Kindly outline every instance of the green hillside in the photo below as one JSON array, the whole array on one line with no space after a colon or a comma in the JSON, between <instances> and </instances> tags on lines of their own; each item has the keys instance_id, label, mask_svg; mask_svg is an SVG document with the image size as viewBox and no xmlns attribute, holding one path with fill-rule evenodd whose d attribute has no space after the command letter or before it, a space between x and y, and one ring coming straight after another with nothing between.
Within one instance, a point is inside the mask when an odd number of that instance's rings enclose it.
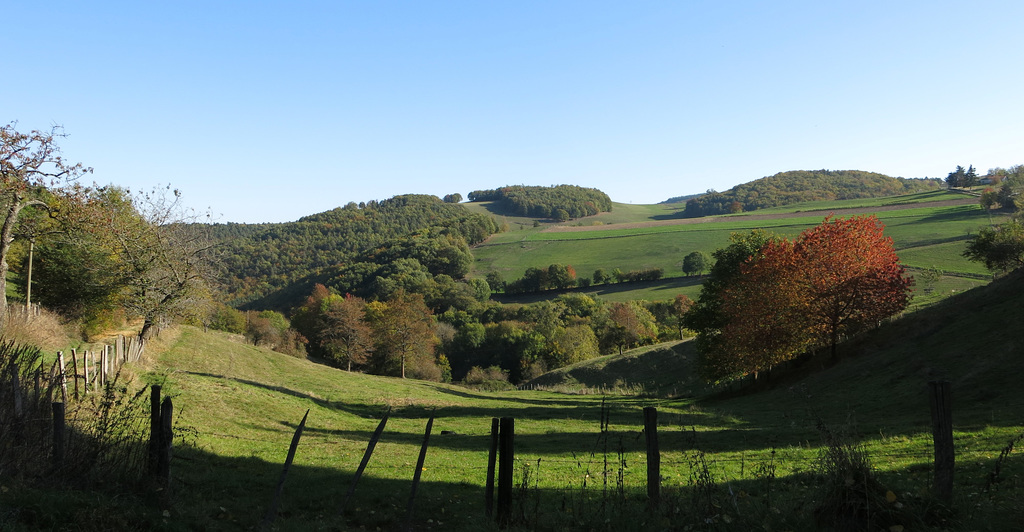
<instances>
[{"instance_id":1,"label":"green hillside","mask_svg":"<svg viewBox=\"0 0 1024 532\"><path fill-rule=\"evenodd\" d=\"M1005 483L996 491L979 496L1003 446L1024 429L1024 403L1013 392L1012 377L1024 368L1018 354L1024 346L1024 335L1015 323L1024 280L1016 274L899 320L847 344L840 363L812 361L776 382L774 389L731 399L703 400L564 395L537 391L486 393L458 387L349 373L244 345L228 336L187 328L161 337L152 352L162 354L148 366L146 381L162 383L181 410L176 423L194 430L190 445L176 450L174 502L168 514L173 529L194 527L243 530L257 525L267 506L294 428L307 408L309 420L285 489L277 525L284 529L393 528L403 521L413 463L428 415L437 415L416 508L416 526L463 530L489 529L481 504L490 417L513 416L517 419L517 456L521 464L541 464L532 477L544 498L533 520L564 529L588 528L589 517L578 513L577 498L586 492L599 504L603 487L600 480L583 489L584 478L603 470L603 454L588 455L602 440L598 421L602 400L608 401L614 446L632 457L623 471L612 465L612 475L622 474L624 488L642 501L644 472L643 439L634 436L641 427L640 407L654 405L661 411L664 488L686 508L693 449L699 448L711 465L716 494L726 489L726 481L750 494L751 501L738 501L737 529L764 520L777 527L807 529L813 521L812 509L820 496L806 472L817 455L820 437L814 430L815 418L847 427L864 446L883 482L913 511L907 519L926 519L930 478L930 439L925 382L945 378L953 383L958 464L955 506L966 510L941 515L949 529L999 528L1021 517L1017 505L1024 466L1015 454L1001 465ZM692 382L681 357L689 357L686 342L592 361L562 373L587 386L652 391L688 395L679 385ZM337 509L376 422L389 406L393 415L353 501L340 518ZM771 456L775 457L774 514L750 504L765 500L753 468ZM633 518L627 497L609 518L623 527ZM684 524L697 517L685 512L676 516ZM567 502L566 515L553 508Z\"/></svg>"},{"instance_id":2,"label":"green hillside","mask_svg":"<svg viewBox=\"0 0 1024 532\"><path fill-rule=\"evenodd\" d=\"M170 495L111 495L103 491L0 490L1 508L24 510L0 512L0 528L14 530L37 530L44 514L47 529L101 530L115 528L248 530L258 527L268 507L295 427L308 408L309 415L272 529L284 530L393 529L404 526L411 478L427 417L436 415L412 522L415 529L497 530L485 516L482 501L491 417L510 416L516 418L517 501L530 511L519 514L520 528L561 530L701 528L716 514L715 530L814 529L827 493L825 479L812 473L822 445L820 422L846 435L848 443L859 442L883 488L900 504L875 509L905 529L1002 530L1020 523L1024 464L1015 450L1000 461L1000 452L1024 430L1024 407L1013 380L1023 369L1024 334L1015 321L1024 289L1024 274L1018 272L872 331L844 345L839 362L816 358L771 379L769 388L734 396L705 397L687 368L691 355L687 342L666 344L587 362L536 381L594 395L571 395L541 391L482 392L455 386L350 373L247 345L238 337L186 327L165 332L149 346L145 363L134 368L144 382L161 383L174 402L180 439L176 441ZM931 498L931 440L925 383L938 378L952 382L957 466L953 506L946 511ZM658 407L664 503L653 515L645 504L646 465L641 411L646 406ZM388 407L392 416L351 502L339 516L340 506L376 424ZM598 387L659 396L597 395ZM602 404L608 408L609 431L601 431ZM985 488L998 463L1000 483Z\"/></svg>"}]
</instances>

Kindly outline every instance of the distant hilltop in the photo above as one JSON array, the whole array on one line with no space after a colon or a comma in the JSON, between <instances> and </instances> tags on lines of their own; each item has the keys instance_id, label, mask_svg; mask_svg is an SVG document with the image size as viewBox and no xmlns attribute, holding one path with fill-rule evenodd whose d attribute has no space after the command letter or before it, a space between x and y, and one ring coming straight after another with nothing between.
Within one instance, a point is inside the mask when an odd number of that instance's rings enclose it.
<instances>
[{"instance_id":1,"label":"distant hilltop","mask_svg":"<svg viewBox=\"0 0 1024 532\"><path fill-rule=\"evenodd\" d=\"M911 179L857 170L824 170L800 170L782 172L739 185L723 192L709 191L708 193L672 198L661 203L686 203L686 208L680 213L681 217L696 217L743 212L810 201L825 201L880 197L928 191L940 188L943 182L939 179Z\"/></svg>"}]
</instances>

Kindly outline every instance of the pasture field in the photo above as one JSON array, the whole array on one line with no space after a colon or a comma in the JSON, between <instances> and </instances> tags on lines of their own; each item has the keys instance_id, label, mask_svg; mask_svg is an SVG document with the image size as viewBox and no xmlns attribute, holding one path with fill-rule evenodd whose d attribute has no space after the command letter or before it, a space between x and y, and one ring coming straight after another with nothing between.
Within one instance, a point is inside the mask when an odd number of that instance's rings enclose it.
<instances>
[{"instance_id":1,"label":"pasture field","mask_svg":"<svg viewBox=\"0 0 1024 532\"><path fill-rule=\"evenodd\" d=\"M517 279L530 267L544 267L550 264L572 264L579 277L590 277L598 267L610 273L615 267L625 271L662 267L667 279L681 277L681 259L690 252L701 251L707 254L727 245L730 234L760 228L791 238L825 219L817 203L789 206L789 211L767 214L763 211L741 215L672 222L654 220L654 211L632 206L638 218L622 219L619 223L591 226L584 219L581 226L562 229L546 224L496 235L473 250L476 260L473 275L481 277L490 271L497 271L507 280ZM886 234L891 237L904 265L913 270L937 269L943 273L942 282L950 291L978 285L992 278L984 266L961 256L966 243L981 227L1004 220L1005 215L986 212L975 204L948 204L948 200L963 200L964 195L946 190L906 196L829 203L840 216L850 216L839 209L859 209L856 213L868 213L872 207L902 205L900 209L880 211L876 214L886 226ZM636 295L631 297L627 285L613 290L599 285L584 290L610 296L610 300L643 299L659 295L658 290L638 285ZM689 284L681 281L679 292L695 297ZM527 301L531 298L516 298L515 301ZM930 290L927 299L934 299Z\"/></svg>"},{"instance_id":2,"label":"pasture field","mask_svg":"<svg viewBox=\"0 0 1024 532\"><path fill-rule=\"evenodd\" d=\"M160 355L143 369L145 381L162 384L180 410L176 420L188 442L176 451L174 497L166 520L169 529L210 528L237 530L256 528L267 509L293 432L306 409L310 412L273 529L286 530L365 528L389 530L403 526L414 466L427 417L436 416L413 517L415 530L496 530L484 514L483 493L491 417L516 418L516 493L518 526L527 529L684 529L687 525L715 530L780 529L811 530L828 491L815 466L823 448L821 426L827 426L866 453L881 485L895 497L887 516L908 529L1001 530L1023 518L1024 464L1017 453L1000 460L1000 452L1024 430L1024 407L1011 377L1023 369L1018 350L1024 336L1015 326L1014 315L1024 284L1018 281L960 294L844 344L841 360L811 359L761 392L711 398L692 374L693 346L678 342L584 362L547 381L551 391L484 392L457 386L349 373L249 346L227 335L188 328L166 333L152 349ZM931 498L932 454L926 382L937 379L952 380L955 397L956 491L951 509ZM658 407L664 501L658 512L645 511L645 470L642 408ZM355 495L341 515L339 509L372 432L388 407L392 416ZM602 402L608 408L610 429L601 431ZM985 487L997 465L1002 483ZM600 395L602 390L644 395ZM987 331L977 338L962 331Z\"/></svg>"}]
</instances>

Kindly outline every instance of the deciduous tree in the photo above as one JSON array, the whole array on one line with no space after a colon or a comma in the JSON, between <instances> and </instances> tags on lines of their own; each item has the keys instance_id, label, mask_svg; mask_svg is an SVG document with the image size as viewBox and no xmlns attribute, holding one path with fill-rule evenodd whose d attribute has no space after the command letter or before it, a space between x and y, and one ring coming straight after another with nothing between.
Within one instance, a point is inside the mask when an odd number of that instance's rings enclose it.
<instances>
[{"instance_id":1,"label":"deciduous tree","mask_svg":"<svg viewBox=\"0 0 1024 532\"><path fill-rule=\"evenodd\" d=\"M624 303L618 302L612 304L609 313L609 326L606 332L611 343L617 346L621 356L624 347L638 345L655 340L657 336L657 325L654 316L636 301L631 301Z\"/></svg>"},{"instance_id":2,"label":"deciduous tree","mask_svg":"<svg viewBox=\"0 0 1024 532\"><path fill-rule=\"evenodd\" d=\"M969 242L963 255L971 260L984 263L989 270L1005 272L1024 266L1024 224L1019 220L1014 219L998 226L982 228L977 236Z\"/></svg>"},{"instance_id":3,"label":"deciduous tree","mask_svg":"<svg viewBox=\"0 0 1024 532\"><path fill-rule=\"evenodd\" d=\"M708 259L704 253L700 251L694 251L684 257L682 265L682 271L689 276L702 274L707 269Z\"/></svg>"},{"instance_id":4,"label":"deciduous tree","mask_svg":"<svg viewBox=\"0 0 1024 532\"><path fill-rule=\"evenodd\" d=\"M829 346L834 357L840 337L859 332L904 309L909 301L909 294L913 279L907 275L896 254L891 238L884 236L884 225L873 215L845 219L828 217L820 225L801 233L794 247L801 263L801 281L810 297L808 310L815 319L815 327L820 343Z\"/></svg>"},{"instance_id":5,"label":"deciduous tree","mask_svg":"<svg viewBox=\"0 0 1024 532\"><path fill-rule=\"evenodd\" d=\"M367 320L370 325L374 339L373 364L377 373L387 375L397 375L406 379L406 369L421 358L429 358L432 362L435 339L432 330L433 317L420 294L409 294L400 291L394 298L386 302L372 302L366 305Z\"/></svg>"},{"instance_id":6,"label":"deciduous tree","mask_svg":"<svg viewBox=\"0 0 1024 532\"><path fill-rule=\"evenodd\" d=\"M365 300L349 295L343 297L338 295L330 295L322 300L320 318L320 343L332 361L345 367L350 372L353 364L364 364L372 348L372 334L369 326L365 321Z\"/></svg>"},{"instance_id":7,"label":"deciduous tree","mask_svg":"<svg viewBox=\"0 0 1024 532\"><path fill-rule=\"evenodd\" d=\"M6 284L9 267L8 256L13 239L15 227L23 210L30 205L46 206L42 198L44 193L78 192L76 181L82 174L93 171L79 163L73 164L64 160L57 141L65 136L61 127L54 127L48 132L34 130L29 133L22 133L16 130L16 123L0 126L0 214L2 218L0 228L0 325L7 316Z\"/></svg>"}]
</instances>

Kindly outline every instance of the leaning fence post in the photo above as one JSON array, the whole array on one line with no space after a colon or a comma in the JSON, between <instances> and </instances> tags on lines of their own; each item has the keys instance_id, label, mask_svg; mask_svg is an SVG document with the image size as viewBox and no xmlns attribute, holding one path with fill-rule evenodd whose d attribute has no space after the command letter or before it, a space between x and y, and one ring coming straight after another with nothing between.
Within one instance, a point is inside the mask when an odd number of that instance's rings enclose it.
<instances>
[{"instance_id":1,"label":"leaning fence post","mask_svg":"<svg viewBox=\"0 0 1024 532\"><path fill-rule=\"evenodd\" d=\"M487 517L491 517L493 513L495 469L499 437L499 418L492 418L491 423L490 444L488 458L485 494L485 512Z\"/></svg>"},{"instance_id":2,"label":"leaning fence post","mask_svg":"<svg viewBox=\"0 0 1024 532\"><path fill-rule=\"evenodd\" d=\"M423 441L414 473L413 482L407 510L406 523L406 528L411 530L411 525L413 514L415 498L422 471L434 419L433 411L428 421L425 430Z\"/></svg>"},{"instance_id":3,"label":"leaning fence post","mask_svg":"<svg viewBox=\"0 0 1024 532\"><path fill-rule=\"evenodd\" d=\"M261 529L266 529L275 519L280 498L283 492L283 486L290 468L310 410L308 408L305 414L297 428L293 436L282 472L276 487L275 492L270 505L261 525Z\"/></svg>"},{"instance_id":4,"label":"leaning fence post","mask_svg":"<svg viewBox=\"0 0 1024 532\"><path fill-rule=\"evenodd\" d=\"M929 397L933 428L934 454L935 458L934 469L934 490L937 497L948 504L952 499L955 457L953 439L951 401L951 387L949 381L930 381L929 386L930 392Z\"/></svg>"},{"instance_id":5,"label":"leaning fence post","mask_svg":"<svg viewBox=\"0 0 1024 532\"><path fill-rule=\"evenodd\" d=\"M657 436L657 409L654 407L645 407L643 411L644 416L647 456L647 488L649 503L651 506L658 504L660 497L660 453Z\"/></svg>"},{"instance_id":6,"label":"leaning fence post","mask_svg":"<svg viewBox=\"0 0 1024 532\"><path fill-rule=\"evenodd\" d=\"M499 526L504 527L511 522L514 458L514 417L502 417L500 420L499 441L498 487L497 516Z\"/></svg>"},{"instance_id":7,"label":"leaning fence post","mask_svg":"<svg viewBox=\"0 0 1024 532\"><path fill-rule=\"evenodd\" d=\"M369 442L366 450L360 464L357 469L351 485L344 499L338 514L342 514L354 492L361 477L372 455L374 449L386 425L391 410L390 406L378 425Z\"/></svg>"}]
</instances>

